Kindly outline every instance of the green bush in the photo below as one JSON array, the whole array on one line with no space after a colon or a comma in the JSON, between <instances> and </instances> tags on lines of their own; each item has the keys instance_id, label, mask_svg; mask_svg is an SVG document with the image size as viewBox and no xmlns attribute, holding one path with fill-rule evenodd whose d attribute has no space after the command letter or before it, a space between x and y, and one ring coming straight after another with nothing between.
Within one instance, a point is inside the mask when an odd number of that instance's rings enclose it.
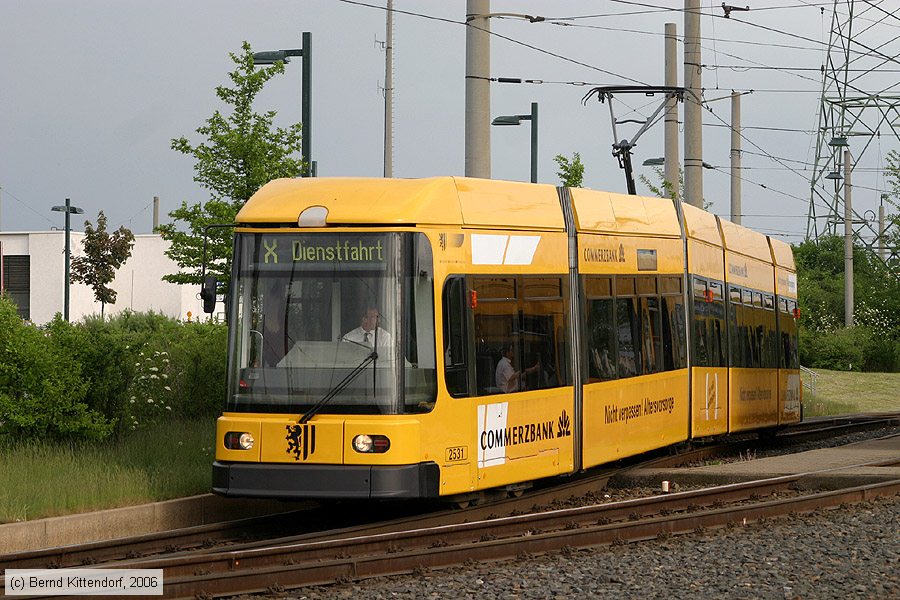
<instances>
[{"instance_id":1,"label":"green bush","mask_svg":"<svg viewBox=\"0 0 900 600\"><path fill-rule=\"evenodd\" d=\"M52 332L60 327L59 318L46 328L39 328L22 321L17 314L15 306L7 297L0 297L0 432L24 438L59 439L103 439L112 429L112 424L103 414L89 407L85 402L89 384L82 376L82 366Z\"/></svg>"},{"instance_id":2,"label":"green bush","mask_svg":"<svg viewBox=\"0 0 900 600\"><path fill-rule=\"evenodd\" d=\"M64 437L68 439L101 439L112 433L120 435L174 418L212 418L221 408L226 386L226 326L212 323L183 323L160 314L126 312L111 318L90 317L81 322L69 324L58 317L44 328L27 325L16 314L14 305L6 299L0 299L0 432L14 433L26 438Z\"/></svg>"},{"instance_id":3,"label":"green bush","mask_svg":"<svg viewBox=\"0 0 900 600\"><path fill-rule=\"evenodd\" d=\"M134 338L116 329L99 317L88 317L83 322L71 324L59 319L50 324L49 329L52 336L81 366L82 375L87 384L85 403L91 408L101 413L119 429L124 415L125 392L133 376L132 360Z\"/></svg>"},{"instance_id":4,"label":"green bush","mask_svg":"<svg viewBox=\"0 0 900 600\"><path fill-rule=\"evenodd\" d=\"M897 359L900 354L900 342L887 335L879 334L875 329L865 326L856 326L848 328L841 328L830 331L821 331L801 329L801 339L800 355L802 364L815 368L844 371L889 372L897 371L900 365Z\"/></svg>"},{"instance_id":5,"label":"green bush","mask_svg":"<svg viewBox=\"0 0 900 600\"><path fill-rule=\"evenodd\" d=\"M225 397L226 381L226 326L212 323L179 323L175 321L164 323L156 321L156 333L145 340L133 363L135 373L127 392L127 427L137 429L152 424L170 414L182 417L211 416L221 409Z\"/></svg>"}]
</instances>

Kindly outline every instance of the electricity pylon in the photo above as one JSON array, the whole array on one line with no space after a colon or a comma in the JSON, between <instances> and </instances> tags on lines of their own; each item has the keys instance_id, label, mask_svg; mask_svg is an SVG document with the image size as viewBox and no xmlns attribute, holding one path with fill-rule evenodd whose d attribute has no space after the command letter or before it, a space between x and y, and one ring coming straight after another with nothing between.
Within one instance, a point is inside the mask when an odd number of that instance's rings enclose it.
<instances>
[{"instance_id":1,"label":"electricity pylon","mask_svg":"<svg viewBox=\"0 0 900 600\"><path fill-rule=\"evenodd\" d=\"M810 185L811 189L806 238L816 240L821 236L837 234L844 222L844 150L850 148L852 156L851 170L857 166L874 141L883 137L900 142L900 92L897 73L900 62L900 50L895 43L899 38L892 29L886 40L883 34L886 28L877 26L887 21L898 20L892 1L870 0L861 3L859 12L855 0L834 0L830 36L826 60L822 68L823 78L815 161ZM883 246L884 241L879 238L877 219L854 207L852 221L855 239L873 248Z\"/></svg>"}]
</instances>

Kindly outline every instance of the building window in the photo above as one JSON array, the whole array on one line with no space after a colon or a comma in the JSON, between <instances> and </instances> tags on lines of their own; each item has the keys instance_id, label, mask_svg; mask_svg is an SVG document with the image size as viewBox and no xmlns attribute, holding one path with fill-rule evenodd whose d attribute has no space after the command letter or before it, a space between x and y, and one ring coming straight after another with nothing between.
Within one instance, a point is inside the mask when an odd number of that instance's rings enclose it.
<instances>
[{"instance_id":1,"label":"building window","mask_svg":"<svg viewBox=\"0 0 900 600\"><path fill-rule=\"evenodd\" d=\"M30 255L8 255L2 257L3 263L3 292L17 305L17 313L22 319L30 320Z\"/></svg>"}]
</instances>

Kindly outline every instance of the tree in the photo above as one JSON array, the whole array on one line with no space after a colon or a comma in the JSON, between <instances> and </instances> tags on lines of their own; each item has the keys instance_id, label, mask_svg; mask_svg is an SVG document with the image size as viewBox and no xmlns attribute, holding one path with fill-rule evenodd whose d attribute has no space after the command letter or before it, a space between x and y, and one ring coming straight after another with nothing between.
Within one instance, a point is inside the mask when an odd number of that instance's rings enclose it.
<instances>
[{"instance_id":1,"label":"tree","mask_svg":"<svg viewBox=\"0 0 900 600\"><path fill-rule=\"evenodd\" d=\"M793 248L797 269L800 307L802 316L800 322L801 358L808 366L828 368L848 368L849 362L864 370L892 371L900 369L900 279L895 269L861 246L854 245L854 328L844 329L844 241L842 236L824 236L815 241L807 240ZM865 360L848 359L861 353Z\"/></svg>"},{"instance_id":2,"label":"tree","mask_svg":"<svg viewBox=\"0 0 900 600\"><path fill-rule=\"evenodd\" d=\"M71 261L71 281L88 285L94 292L95 299L101 303L101 317L105 315L105 303L115 304L117 292L107 286L114 278L116 272L130 256L134 243L134 234L123 226L111 234L107 233L107 219L101 210L97 219L97 229L93 228L90 221L85 221L85 236L82 242L85 255L73 257Z\"/></svg>"},{"instance_id":3,"label":"tree","mask_svg":"<svg viewBox=\"0 0 900 600\"><path fill-rule=\"evenodd\" d=\"M639 175L639 179L649 190L654 195L660 197L683 198L684 186L683 171L679 166L677 187L671 182L666 179L663 169L654 166L653 170L659 180L659 185L655 185L650 179L643 174Z\"/></svg>"},{"instance_id":4,"label":"tree","mask_svg":"<svg viewBox=\"0 0 900 600\"><path fill-rule=\"evenodd\" d=\"M647 187L652 194L659 197L684 198L684 174L679 165L678 174L678 184L676 189L672 182L668 181L665 177L664 170L656 166L653 169L659 181L659 185L655 185L649 178L642 174L639 177L640 181ZM713 206L713 202L704 200L703 203L703 209L708 210Z\"/></svg>"},{"instance_id":5,"label":"tree","mask_svg":"<svg viewBox=\"0 0 900 600\"><path fill-rule=\"evenodd\" d=\"M584 166L581 160L580 153L575 152L571 160L564 156L559 154L554 157L554 161L558 164L560 169L557 174L561 181L562 185L569 187L582 187L583 183Z\"/></svg>"},{"instance_id":6,"label":"tree","mask_svg":"<svg viewBox=\"0 0 900 600\"><path fill-rule=\"evenodd\" d=\"M181 268L181 272L164 276L164 280L181 284L200 284L204 227L210 224L232 223L239 209L263 185L272 179L296 176L304 166L299 156L301 141L301 124L297 123L284 128L272 126L277 111L268 111L261 114L253 112L253 103L265 84L275 76L284 73L284 64L280 61L269 67L255 68L250 44L245 41L239 54L228 53L236 67L228 74L233 87L217 86L215 95L231 108L229 114L223 115L218 109L197 131L205 140L195 145L182 136L171 141L171 149L195 158L195 181L210 192L210 200L188 206L187 202L168 214L174 222L159 227L160 235L171 243L167 253ZM207 265L209 274L215 275L224 287L229 282L233 232L227 229L210 229Z\"/></svg>"}]
</instances>

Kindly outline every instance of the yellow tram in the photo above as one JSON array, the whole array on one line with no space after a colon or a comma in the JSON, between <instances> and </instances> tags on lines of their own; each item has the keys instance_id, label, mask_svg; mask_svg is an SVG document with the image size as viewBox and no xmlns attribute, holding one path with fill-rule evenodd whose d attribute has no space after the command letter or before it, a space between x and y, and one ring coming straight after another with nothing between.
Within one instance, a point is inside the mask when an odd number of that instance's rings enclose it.
<instances>
[{"instance_id":1,"label":"yellow tram","mask_svg":"<svg viewBox=\"0 0 900 600\"><path fill-rule=\"evenodd\" d=\"M519 489L538 479L561 475L694 438L776 427L800 420L796 277L791 247L697 209L666 200L544 185L451 177L416 180L317 178L272 181L251 198L238 215L230 296L229 386L226 407L217 424L213 491L228 496L291 498L398 498L459 496L490 489Z\"/></svg>"}]
</instances>

